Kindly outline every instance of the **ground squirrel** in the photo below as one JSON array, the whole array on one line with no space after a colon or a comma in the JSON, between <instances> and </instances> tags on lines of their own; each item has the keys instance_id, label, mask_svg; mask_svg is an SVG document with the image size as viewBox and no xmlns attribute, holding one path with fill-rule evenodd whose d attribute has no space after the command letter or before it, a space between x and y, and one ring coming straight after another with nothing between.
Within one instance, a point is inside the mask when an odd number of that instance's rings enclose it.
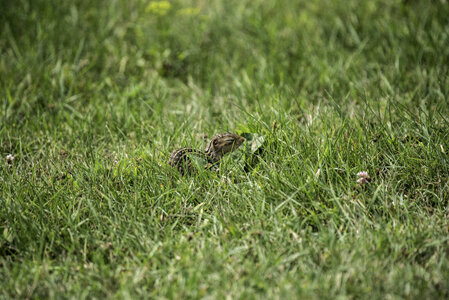
<instances>
[{"instance_id":1,"label":"ground squirrel","mask_svg":"<svg viewBox=\"0 0 449 300\"><path fill-rule=\"evenodd\" d=\"M209 168L217 164L217 163L225 154L233 151L240 147L240 146L245 140L244 138L234 133L222 133L224 134L219 134L213 137L204 151L191 148L181 148L171 153L168 163L173 167L177 168L181 175L185 175L194 172L194 167L192 164L191 156L196 156L202 158L208 162L205 168Z\"/></svg>"}]
</instances>

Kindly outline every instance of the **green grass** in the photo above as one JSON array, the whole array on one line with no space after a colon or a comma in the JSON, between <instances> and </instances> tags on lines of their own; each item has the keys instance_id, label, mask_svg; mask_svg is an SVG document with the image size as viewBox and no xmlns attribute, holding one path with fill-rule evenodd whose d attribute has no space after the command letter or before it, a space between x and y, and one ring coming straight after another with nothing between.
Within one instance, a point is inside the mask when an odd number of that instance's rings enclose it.
<instances>
[{"instance_id":1,"label":"green grass","mask_svg":"<svg viewBox=\"0 0 449 300\"><path fill-rule=\"evenodd\" d=\"M102 1L14 0L0 3L0 298L242 298L310 298L441 299L449 297L449 76L449 4L445 1L343 1L195 0L152 3L144 0ZM203 147L202 134L212 135L226 131L255 134L265 141L255 153L249 144L224 159L218 172L204 171L192 177L180 178L166 163L169 153L181 146ZM356 183L358 171L368 171L372 182L361 186ZM12 162L5 161L8 154L16 156Z\"/></svg>"}]
</instances>

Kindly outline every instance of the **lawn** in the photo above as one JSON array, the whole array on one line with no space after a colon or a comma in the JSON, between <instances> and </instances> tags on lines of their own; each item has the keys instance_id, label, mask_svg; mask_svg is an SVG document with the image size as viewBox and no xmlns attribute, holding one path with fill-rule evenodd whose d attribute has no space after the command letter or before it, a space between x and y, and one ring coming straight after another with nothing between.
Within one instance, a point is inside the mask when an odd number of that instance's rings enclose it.
<instances>
[{"instance_id":1,"label":"lawn","mask_svg":"<svg viewBox=\"0 0 449 300\"><path fill-rule=\"evenodd\" d=\"M164 1L138 0L59 1L55 0L0 0L0 298L46 298L275 299L403 299L445 299L449 298L449 6L446 0L423 1L289 0L182 0ZM236 132L248 138L242 147L223 158L218 170L202 170L191 176L180 177L166 162L171 152L182 147L204 148L204 141L221 132ZM356 175L365 170L369 180Z\"/></svg>"}]
</instances>

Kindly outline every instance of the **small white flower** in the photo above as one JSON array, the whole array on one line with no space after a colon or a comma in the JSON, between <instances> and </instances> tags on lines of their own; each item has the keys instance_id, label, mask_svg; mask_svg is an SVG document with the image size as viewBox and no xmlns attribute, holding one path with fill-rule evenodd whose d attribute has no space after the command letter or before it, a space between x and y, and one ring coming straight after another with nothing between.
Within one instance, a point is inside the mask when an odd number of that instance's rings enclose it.
<instances>
[{"instance_id":1,"label":"small white flower","mask_svg":"<svg viewBox=\"0 0 449 300\"><path fill-rule=\"evenodd\" d=\"M358 177L365 178L369 178L368 173L367 171L360 171L362 172L358 172L357 175Z\"/></svg>"},{"instance_id":2,"label":"small white flower","mask_svg":"<svg viewBox=\"0 0 449 300\"><path fill-rule=\"evenodd\" d=\"M357 175L359 178L357 179L357 183L361 184L365 184L370 182L370 178L367 171L360 171L362 172L358 172Z\"/></svg>"},{"instance_id":3,"label":"small white flower","mask_svg":"<svg viewBox=\"0 0 449 300\"><path fill-rule=\"evenodd\" d=\"M8 154L6 157L6 159L7 163L11 163L15 158L16 157L11 154Z\"/></svg>"},{"instance_id":4,"label":"small white flower","mask_svg":"<svg viewBox=\"0 0 449 300\"><path fill-rule=\"evenodd\" d=\"M362 177L357 179L357 183L364 184L369 182L370 181L366 178Z\"/></svg>"},{"instance_id":5,"label":"small white flower","mask_svg":"<svg viewBox=\"0 0 449 300\"><path fill-rule=\"evenodd\" d=\"M321 173L321 169L319 168L318 168L315 174L316 177L319 177Z\"/></svg>"}]
</instances>

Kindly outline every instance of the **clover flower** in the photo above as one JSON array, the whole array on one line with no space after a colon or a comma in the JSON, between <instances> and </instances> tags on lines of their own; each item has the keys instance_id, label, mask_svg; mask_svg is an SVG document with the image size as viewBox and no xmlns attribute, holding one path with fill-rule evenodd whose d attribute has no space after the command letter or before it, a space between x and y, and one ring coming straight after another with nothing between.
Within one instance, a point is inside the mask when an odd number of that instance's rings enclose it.
<instances>
[{"instance_id":1,"label":"clover flower","mask_svg":"<svg viewBox=\"0 0 449 300\"><path fill-rule=\"evenodd\" d=\"M6 157L7 164L8 163L12 163L12 162L15 158L16 157L11 154L8 154Z\"/></svg>"},{"instance_id":2,"label":"clover flower","mask_svg":"<svg viewBox=\"0 0 449 300\"><path fill-rule=\"evenodd\" d=\"M370 182L370 178L367 171L360 171L362 172L358 172L357 175L359 177L356 182L360 184L370 183L368 182Z\"/></svg>"},{"instance_id":3,"label":"clover flower","mask_svg":"<svg viewBox=\"0 0 449 300\"><path fill-rule=\"evenodd\" d=\"M360 171L362 172L358 172L357 175L359 177L366 178L370 177L368 175L368 172L366 171Z\"/></svg>"}]
</instances>

